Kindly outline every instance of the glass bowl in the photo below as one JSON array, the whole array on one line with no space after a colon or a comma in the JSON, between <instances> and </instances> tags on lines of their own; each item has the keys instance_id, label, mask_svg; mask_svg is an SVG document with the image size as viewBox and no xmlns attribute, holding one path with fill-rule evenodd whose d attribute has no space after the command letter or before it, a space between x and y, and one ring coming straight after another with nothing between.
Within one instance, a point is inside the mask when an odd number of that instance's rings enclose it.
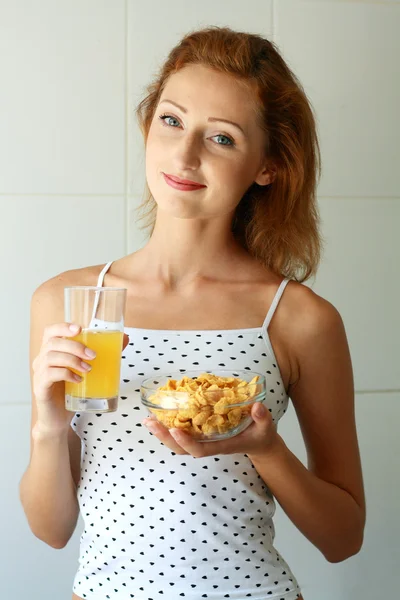
<instances>
[{"instance_id":1,"label":"glass bowl","mask_svg":"<svg viewBox=\"0 0 400 600\"><path fill-rule=\"evenodd\" d=\"M181 373L172 373L156 375L143 381L140 390L142 404L147 407L150 415L168 429L180 428L198 441L211 441L228 439L240 433L252 423L251 408L255 402L264 402L266 397L266 384L264 376L255 372L244 370L231 371L225 370L192 370Z\"/></svg>"}]
</instances>

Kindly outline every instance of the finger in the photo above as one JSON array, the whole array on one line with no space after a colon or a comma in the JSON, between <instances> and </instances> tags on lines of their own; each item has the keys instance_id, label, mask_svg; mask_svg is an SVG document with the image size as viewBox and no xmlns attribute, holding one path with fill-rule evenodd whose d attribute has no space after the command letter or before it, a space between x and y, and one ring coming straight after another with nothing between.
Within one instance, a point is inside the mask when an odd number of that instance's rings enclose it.
<instances>
[{"instance_id":1,"label":"finger","mask_svg":"<svg viewBox=\"0 0 400 600\"><path fill-rule=\"evenodd\" d=\"M61 352L66 353L77 356L85 360L92 359L94 358L96 353L95 352L93 357L93 351L82 343L77 341L55 337L52 337L43 348L44 352Z\"/></svg>"},{"instance_id":2,"label":"finger","mask_svg":"<svg viewBox=\"0 0 400 600\"><path fill-rule=\"evenodd\" d=\"M125 332L123 335L123 345L122 350L124 350L128 344L129 342L129 337Z\"/></svg>"},{"instance_id":3,"label":"finger","mask_svg":"<svg viewBox=\"0 0 400 600\"><path fill-rule=\"evenodd\" d=\"M258 432L262 435L268 434L268 432L274 429L275 425L271 413L264 404L260 402L256 402L252 407L251 416Z\"/></svg>"},{"instance_id":4,"label":"finger","mask_svg":"<svg viewBox=\"0 0 400 600\"><path fill-rule=\"evenodd\" d=\"M83 379L68 369L59 367L50 367L44 371L41 378L41 383L37 385L38 388L46 390L50 389L53 384L63 381L67 381L75 383ZM43 384L42 380L46 380Z\"/></svg>"},{"instance_id":5,"label":"finger","mask_svg":"<svg viewBox=\"0 0 400 600\"><path fill-rule=\"evenodd\" d=\"M268 412L265 407L263 403L259 402L255 402L252 406L251 409L251 415L255 422L259 422L264 420L268 418Z\"/></svg>"},{"instance_id":6,"label":"finger","mask_svg":"<svg viewBox=\"0 0 400 600\"><path fill-rule=\"evenodd\" d=\"M69 353L65 353L53 351L49 351L46 355L44 359L45 365L48 367L68 367L83 372L87 372L91 370L92 366L87 362L82 360L78 357Z\"/></svg>"},{"instance_id":7,"label":"finger","mask_svg":"<svg viewBox=\"0 0 400 600\"><path fill-rule=\"evenodd\" d=\"M255 432L255 424L253 423L245 430L229 439L216 441L196 442L191 436L180 430L175 428L170 430L170 434L183 449L196 458L206 457L221 454L228 454L245 453L246 450L253 441Z\"/></svg>"},{"instance_id":8,"label":"finger","mask_svg":"<svg viewBox=\"0 0 400 600\"><path fill-rule=\"evenodd\" d=\"M163 426L153 419L146 419L142 422L150 432L158 438L160 442L161 442L171 450L177 454L186 454L186 452L173 438L170 434L169 430Z\"/></svg>"},{"instance_id":9,"label":"finger","mask_svg":"<svg viewBox=\"0 0 400 600\"><path fill-rule=\"evenodd\" d=\"M42 343L47 344L49 340L53 337L73 337L77 335L81 330L80 326L76 324L66 323L61 323L47 326L44 330Z\"/></svg>"},{"instance_id":10,"label":"finger","mask_svg":"<svg viewBox=\"0 0 400 600\"><path fill-rule=\"evenodd\" d=\"M219 454L225 453L225 441L207 442L206 443L197 441L188 434L181 430L176 428L170 429L170 435L181 448L196 458L204 457Z\"/></svg>"}]
</instances>

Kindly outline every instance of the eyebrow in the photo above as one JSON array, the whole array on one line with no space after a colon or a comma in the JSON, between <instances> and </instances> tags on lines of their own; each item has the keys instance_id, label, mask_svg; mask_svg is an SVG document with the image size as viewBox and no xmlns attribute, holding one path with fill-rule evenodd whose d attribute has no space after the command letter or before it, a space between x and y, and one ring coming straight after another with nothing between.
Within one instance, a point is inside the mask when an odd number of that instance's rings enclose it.
<instances>
[{"instance_id":1,"label":"eyebrow","mask_svg":"<svg viewBox=\"0 0 400 600\"><path fill-rule=\"evenodd\" d=\"M226 119L213 117L209 117L207 122L222 122L227 123L235 127L240 130L245 137L247 137L242 127L238 124L232 121ZM175 106L180 109L183 113L187 113L188 112L185 108L173 101L168 99L164 99L159 103L161 104L167 102L174 105Z\"/></svg>"}]
</instances>

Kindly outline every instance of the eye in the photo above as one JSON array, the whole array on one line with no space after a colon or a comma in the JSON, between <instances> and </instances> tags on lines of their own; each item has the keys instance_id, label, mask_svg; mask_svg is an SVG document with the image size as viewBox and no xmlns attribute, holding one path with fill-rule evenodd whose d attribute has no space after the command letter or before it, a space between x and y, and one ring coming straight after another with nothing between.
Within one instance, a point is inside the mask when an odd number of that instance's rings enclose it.
<instances>
[{"instance_id":1,"label":"eye","mask_svg":"<svg viewBox=\"0 0 400 600\"><path fill-rule=\"evenodd\" d=\"M220 145L233 146L235 145L233 140L229 137L223 134L219 134L213 137L222 138L228 141L228 143L217 144Z\"/></svg>"},{"instance_id":2,"label":"eye","mask_svg":"<svg viewBox=\"0 0 400 600\"><path fill-rule=\"evenodd\" d=\"M160 120L164 121L164 126L166 123L167 119L172 119L174 121L178 122L176 118L166 114L159 116ZM170 125L165 125L168 126Z\"/></svg>"},{"instance_id":3,"label":"eye","mask_svg":"<svg viewBox=\"0 0 400 600\"><path fill-rule=\"evenodd\" d=\"M228 141L226 142L221 143L217 143L217 145L230 147L234 147L235 143L233 139L228 136L224 134L218 134L212 138L210 139L217 138L221 138ZM167 120L170 119L175 122L179 124L179 120L172 116L167 114L164 114L158 117L162 122L163 120L163 125L167 127L171 127L176 128L175 125L171 125L167 123Z\"/></svg>"}]
</instances>

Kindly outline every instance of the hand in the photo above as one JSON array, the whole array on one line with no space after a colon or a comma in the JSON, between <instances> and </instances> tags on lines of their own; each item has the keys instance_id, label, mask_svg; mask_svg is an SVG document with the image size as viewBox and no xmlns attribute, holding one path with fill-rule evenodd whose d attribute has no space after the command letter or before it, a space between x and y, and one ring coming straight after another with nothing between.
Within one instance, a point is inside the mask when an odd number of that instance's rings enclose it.
<instances>
[{"instance_id":1,"label":"hand","mask_svg":"<svg viewBox=\"0 0 400 600\"><path fill-rule=\"evenodd\" d=\"M42 344L39 352L32 364L33 376L33 389L37 412L37 419L34 432L44 431L54 433L64 431L68 428L73 417L73 413L65 409L64 387L59 386L61 382L69 381L76 383L82 378L73 371L83 373L88 371L92 368L87 361L95 360L95 356L86 354L87 347L82 343L73 339L82 329L76 325L72 331L69 323L62 323L46 327L43 334ZM123 350L129 342L129 337L124 333Z\"/></svg>"},{"instance_id":2,"label":"hand","mask_svg":"<svg viewBox=\"0 0 400 600\"><path fill-rule=\"evenodd\" d=\"M176 428L169 430L153 418L147 418L143 420L143 424L165 445L176 454L189 454L196 458L206 457L219 454L233 454L237 453L246 454L250 457L262 457L272 452L277 444L278 436L271 414L263 404L256 402L252 407L251 415L254 420L243 432L227 440L204 442L198 442L188 434ZM260 417L256 412L261 408Z\"/></svg>"}]
</instances>

